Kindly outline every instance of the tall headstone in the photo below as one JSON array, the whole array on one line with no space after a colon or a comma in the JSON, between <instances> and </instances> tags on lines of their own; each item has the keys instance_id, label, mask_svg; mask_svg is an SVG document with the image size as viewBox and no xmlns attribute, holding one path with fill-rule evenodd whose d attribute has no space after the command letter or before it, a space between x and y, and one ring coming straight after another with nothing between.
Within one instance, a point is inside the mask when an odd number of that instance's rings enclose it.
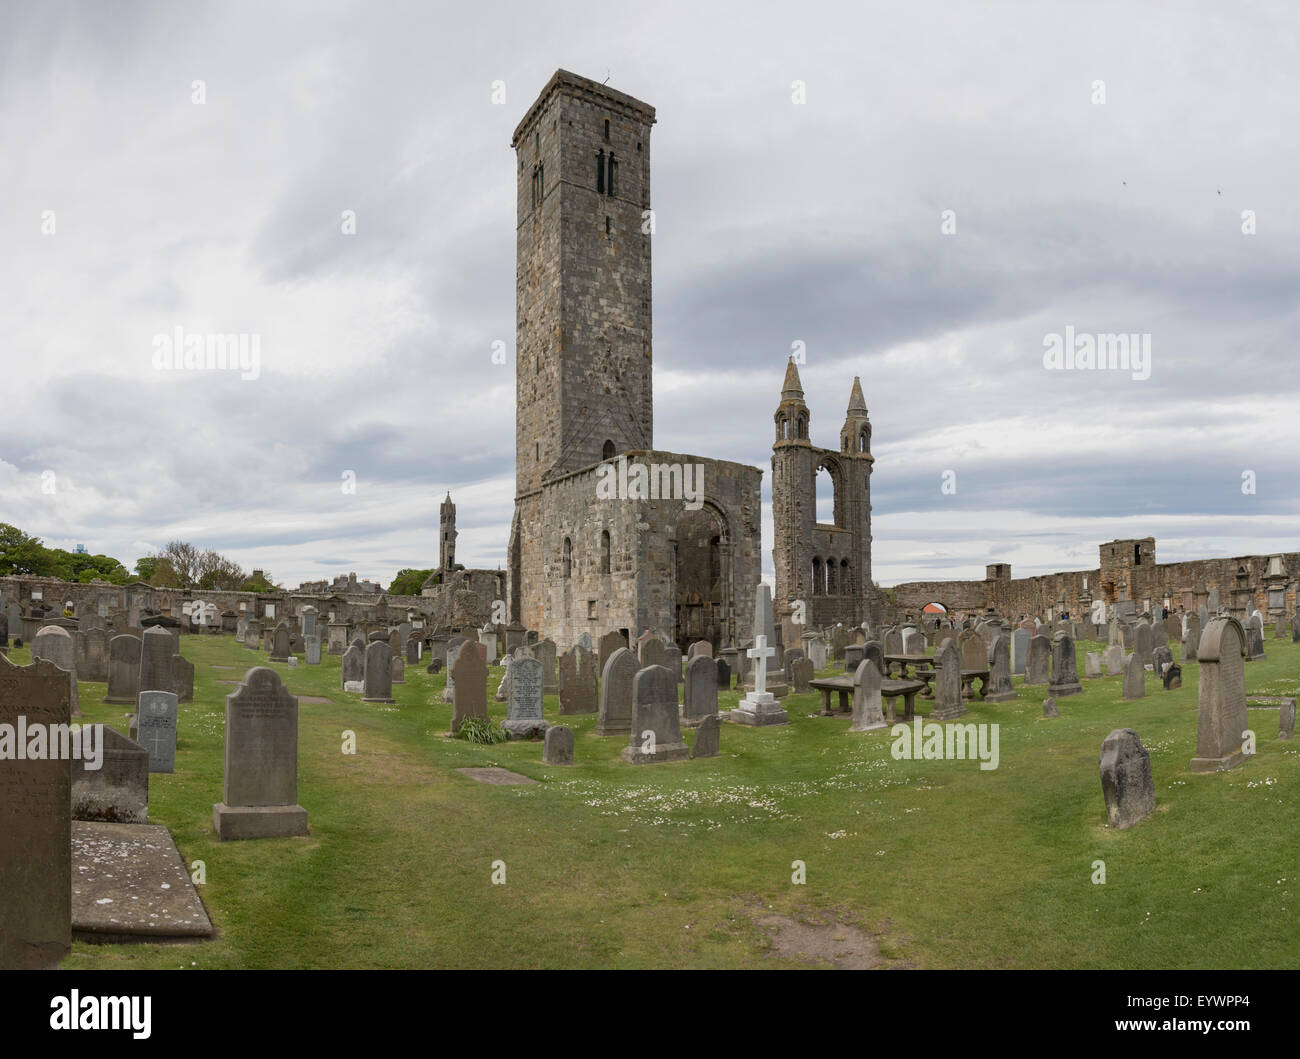
<instances>
[{"instance_id":1,"label":"tall headstone","mask_svg":"<svg viewBox=\"0 0 1300 1059\"><path fill-rule=\"evenodd\" d=\"M454 677L453 712L451 734L458 733L463 723L471 717L487 720L486 684L488 673L485 658L472 646L460 649L453 665ZM512 693L521 680L517 667L529 660L517 658L512 665ZM545 661L534 658L543 665L542 677L545 688Z\"/></svg>"},{"instance_id":2,"label":"tall headstone","mask_svg":"<svg viewBox=\"0 0 1300 1059\"><path fill-rule=\"evenodd\" d=\"M454 644L449 641L447 652L446 674L443 695L443 703L454 703L455 679L454 668L464 646L464 642Z\"/></svg>"},{"instance_id":3,"label":"tall headstone","mask_svg":"<svg viewBox=\"0 0 1300 1059\"><path fill-rule=\"evenodd\" d=\"M364 675L364 650L359 646L353 643L344 651L341 658L341 685L345 691L349 683L356 684L363 681Z\"/></svg>"},{"instance_id":4,"label":"tall headstone","mask_svg":"<svg viewBox=\"0 0 1300 1059\"><path fill-rule=\"evenodd\" d=\"M287 622L281 620L276 626L272 635L272 645L270 658L271 662L287 662L291 649L291 633Z\"/></svg>"},{"instance_id":5,"label":"tall headstone","mask_svg":"<svg viewBox=\"0 0 1300 1059\"><path fill-rule=\"evenodd\" d=\"M69 952L71 943L71 842L72 762L67 756L0 760L0 902L0 970L51 969ZM0 723L16 729L22 718L27 727L70 725L71 711L67 674L49 660L36 660L29 666L19 667L0 654Z\"/></svg>"},{"instance_id":6,"label":"tall headstone","mask_svg":"<svg viewBox=\"0 0 1300 1059\"><path fill-rule=\"evenodd\" d=\"M65 673L69 689L71 709L73 718L81 716L77 683L76 646L71 634L65 629L58 626L48 625L38 630L31 643L31 657L34 661L40 659L47 659L54 662L57 667Z\"/></svg>"},{"instance_id":7,"label":"tall headstone","mask_svg":"<svg viewBox=\"0 0 1300 1059\"><path fill-rule=\"evenodd\" d=\"M621 648L627 648L627 642L623 634L615 630L608 632L599 639L598 646L598 670L603 674L608 659L615 651Z\"/></svg>"},{"instance_id":8,"label":"tall headstone","mask_svg":"<svg viewBox=\"0 0 1300 1059\"><path fill-rule=\"evenodd\" d=\"M682 713L682 723L689 727L696 727L706 718L717 714L718 681L717 674L717 665L709 655L695 655L687 662L684 690L684 703Z\"/></svg>"},{"instance_id":9,"label":"tall headstone","mask_svg":"<svg viewBox=\"0 0 1300 1059\"><path fill-rule=\"evenodd\" d=\"M195 666L181 655L177 654L172 656L172 666L173 684L171 689L176 695L180 703L193 702Z\"/></svg>"},{"instance_id":10,"label":"tall headstone","mask_svg":"<svg viewBox=\"0 0 1300 1059\"><path fill-rule=\"evenodd\" d=\"M372 641L367 645L364 656L363 685L362 702L393 703L392 688L392 651L387 641Z\"/></svg>"},{"instance_id":11,"label":"tall headstone","mask_svg":"<svg viewBox=\"0 0 1300 1059\"><path fill-rule=\"evenodd\" d=\"M1025 675L1026 669L1028 652L1032 633L1022 628L1017 628L1012 632L1011 649L1011 668L1013 675Z\"/></svg>"},{"instance_id":12,"label":"tall headstone","mask_svg":"<svg viewBox=\"0 0 1300 1059\"><path fill-rule=\"evenodd\" d=\"M1240 764L1246 759L1243 750L1244 733L1249 727L1246 704L1244 664L1246 647L1243 627L1234 617L1219 616L1211 619L1202 636L1199 648L1197 754L1189 764L1192 772L1224 771Z\"/></svg>"},{"instance_id":13,"label":"tall headstone","mask_svg":"<svg viewBox=\"0 0 1300 1059\"><path fill-rule=\"evenodd\" d=\"M961 655L955 644L948 641L942 644L934 657L935 676L934 681L934 702L929 716L932 722L947 721L964 715L968 712L961 699Z\"/></svg>"},{"instance_id":14,"label":"tall headstone","mask_svg":"<svg viewBox=\"0 0 1300 1059\"><path fill-rule=\"evenodd\" d=\"M149 752L149 773L173 773L177 738L178 696L172 692L153 690L140 691L136 718L137 742Z\"/></svg>"},{"instance_id":15,"label":"tall headstone","mask_svg":"<svg viewBox=\"0 0 1300 1059\"><path fill-rule=\"evenodd\" d=\"M636 656L627 647L617 647L608 658L602 671L599 692L599 710L595 733L599 736L626 734L631 730L633 707L633 683L638 667Z\"/></svg>"},{"instance_id":16,"label":"tall headstone","mask_svg":"<svg viewBox=\"0 0 1300 1059\"><path fill-rule=\"evenodd\" d=\"M805 693L811 690L811 682L815 677L815 668L811 658L801 657L790 661L787 666L787 679L796 693Z\"/></svg>"},{"instance_id":17,"label":"tall headstone","mask_svg":"<svg viewBox=\"0 0 1300 1059\"><path fill-rule=\"evenodd\" d=\"M560 663L560 690L559 694L560 714L567 715L595 713L598 709L596 659L595 654L576 644L562 656Z\"/></svg>"},{"instance_id":18,"label":"tall headstone","mask_svg":"<svg viewBox=\"0 0 1300 1059\"><path fill-rule=\"evenodd\" d=\"M172 634L165 627L153 626L145 629L143 634L138 684L140 691L153 690L169 691L173 688L172 658L174 654Z\"/></svg>"},{"instance_id":19,"label":"tall headstone","mask_svg":"<svg viewBox=\"0 0 1300 1059\"><path fill-rule=\"evenodd\" d=\"M300 614L302 634L304 640L318 636L317 626L318 622L318 615L315 607L311 605L305 605Z\"/></svg>"},{"instance_id":20,"label":"tall headstone","mask_svg":"<svg viewBox=\"0 0 1300 1059\"><path fill-rule=\"evenodd\" d=\"M1119 729L1111 732L1102 744L1100 759L1100 773L1108 825L1118 829L1128 829L1148 816L1155 810L1155 794L1149 754L1142 744L1137 732L1132 729Z\"/></svg>"},{"instance_id":21,"label":"tall headstone","mask_svg":"<svg viewBox=\"0 0 1300 1059\"><path fill-rule=\"evenodd\" d=\"M1142 666L1152 665L1151 655L1153 650L1152 627L1145 622L1139 622L1136 629L1134 653L1140 660Z\"/></svg>"},{"instance_id":22,"label":"tall headstone","mask_svg":"<svg viewBox=\"0 0 1300 1059\"><path fill-rule=\"evenodd\" d=\"M307 836L307 811L297 803L298 699L289 693L274 670L259 666L248 670L241 685L226 698L225 725L225 772L222 802L214 805L213 828L221 841L272 837Z\"/></svg>"},{"instance_id":23,"label":"tall headstone","mask_svg":"<svg viewBox=\"0 0 1300 1059\"><path fill-rule=\"evenodd\" d=\"M142 642L140 638L129 634L114 636L108 643L108 676L107 693L103 701L107 703L124 704L136 704L139 689L138 682Z\"/></svg>"},{"instance_id":24,"label":"tall headstone","mask_svg":"<svg viewBox=\"0 0 1300 1059\"><path fill-rule=\"evenodd\" d=\"M1122 700L1129 701L1145 697L1145 668L1141 661L1139 654L1135 651L1127 660L1124 669Z\"/></svg>"},{"instance_id":25,"label":"tall headstone","mask_svg":"<svg viewBox=\"0 0 1300 1059\"><path fill-rule=\"evenodd\" d=\"M543 678L541 661L533 658L521 658L512 661L507 720L503 721L501 727L513 739L527 739L545 736L550 726L543 716ZM464 717L458 722L453 720L453 730L458 732ZM486 702L480 715L486 717Z\"/></svg>"},{"instance_id":26,"label":"tall headstone","mask_svg":"<svg viewBox=\"0 0 1300 1059\"><path fill-rule=\"evenodd\" d=\"M691 758L703 758L716 756L718 752L720 731L719 717L715 714L704 718L697 727L695 740L691 752Z\"/></svg>"},{"instance_id":27,"label":"tall headstone","mask_svg":"<svg viewBox=\"0 0 1300 1059\"><path fill-rule=\"evenodd\" d=\"M1082 689L1077 676L1075 643L1069 633L1063 631L1056 634L1052 647L1052 675L1048 693L1057 698L1081 693Z\"/></svg>"},{"instance_id":28,"label":"tall headstone","mask_svg":"<svg viewBox=\"0 0 1300 1059\"><path fill-rule=\"evenodd\" d=\"M321 665L321 643L318 637L314 636L305 639L305 660L307 665Z\"/></svg>"},{"instance_id":29,"label":"tall headstone","mask_svg":"<svg viewBox=\"0 0 1300 1059\"><path fill-rule=\"evenodd\" d=\"M1030 639L1026 676L1024 681L1024 685L1041 685L1048 684L1050 677L1049 668L1051 653L1051 642L1044 636L1036 635Z\"/></svg>"},{"instance_id":30,"label":"tall headstone","mask_svg":"<svg viewBox=\"0 0 1300 1059\"><path fill-rule=\"evenodd\" d=\"M633 720L628 746L622 750L621 757L626 762L634 764L671 762L688 759L690 752L681 738L676 686L671 674L665 667L654 665L642 669L636 674L633 684Z\"/></svg>"},{"instance_id":31,"label":"tall headstone","mask_svg":"<svg viewBox=\"0 0 1300 1059\"><path fill-rule=\"evenodd\" d=\"M1018 697L1011 680L1009 638L1004 632L994 639L991 650L992 656L989 685L984 697L986 702L1001 702L1014 700Z\"/></svg>"},{"instance_id":32,"label":"tall headstone","mask_svg":"<svg viewBox=\"0 0 1300 1059\"><path fill-rule=\"evenodd\" d=\"M883 711L881 688L882 678L878 666L870 659L865 659L859 665L854 675L852 721L849 731L854 732L874 731L885 728L886 723Z\"/></svg>"}]
</instances>

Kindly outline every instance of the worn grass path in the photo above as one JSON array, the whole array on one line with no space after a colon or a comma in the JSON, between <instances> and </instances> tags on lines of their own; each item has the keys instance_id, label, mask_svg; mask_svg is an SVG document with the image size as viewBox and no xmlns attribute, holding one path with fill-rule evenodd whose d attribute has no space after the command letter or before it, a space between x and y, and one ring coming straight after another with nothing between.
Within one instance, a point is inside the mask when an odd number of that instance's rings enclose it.
<instances>
[{"instance_id":1,"label":"worn grass path","mask_svg":"<svg viewBox=\"0 0 1300 1059\"><path fill-rule=\"evenodd\" d=\"M181 705L176 773L151 777L150 820L168 825L187 864L202 860L207 878L199 890L219 936L200 944L74 945L67 968L594 967L737 967L802 965L796 956L774 957L760 919L776 914L853 924L877 936L885 966L1006 968L1287 967L1299 963L1300 744L1277 741L1277 710L1251 710L1259 755L1231 774L1191 775L1196 729L1196 666L1184 667L1184 689L1167 693L1149 676L1147 699L1123 704L1119 677L1084 681L1084 694L1060 700L1061 718L1041 719L1044 688L1022 688L1019 702L973 706L965 721L1000 724L1000 767L982 772L974 761L894 761L890 733L848 734L849 719L816 717L817 694L789 696L790 726L762 729L723 725L720 757L671 765L633 767L619 761L622 739L594 737L594 715L564 719L576 730L576 766L542 766L540 742L477 746L444 738L452 709L440 701L444 680L412 665L392 707L371 706L339 690L339 658L318 667L273 665L294 693L333 700L300 706L299 802L309 811L310 838L218 843L210 830L212 805L221 798L224 696L251 664L271 664L227 638L184 637L183 652L196 666L195 702ZM1152 756L1158 812L1127 833L1106 829L1097 762L1103 737L1117 727L1136 727ZM1300 683L1300 645L1268 640L1268 660L1246 666L1250 693L1295 694ZM125 730L126 707L101 705L104 685L80 685L86 718ZM529 786L487 786L452 770L498 764L538 780ZM341 753L344 730L356 732L357 754ZM795 860L806 864L806 885L791 884ZM490 883L495 861L505 862L506 885ZM1098 860L1105 862L1106 884L1092 883ZM547 718L556 723L559 704L548 696ZM493 719L504 718L504 704L489 703Z\"/></svg>"}]
</instances>

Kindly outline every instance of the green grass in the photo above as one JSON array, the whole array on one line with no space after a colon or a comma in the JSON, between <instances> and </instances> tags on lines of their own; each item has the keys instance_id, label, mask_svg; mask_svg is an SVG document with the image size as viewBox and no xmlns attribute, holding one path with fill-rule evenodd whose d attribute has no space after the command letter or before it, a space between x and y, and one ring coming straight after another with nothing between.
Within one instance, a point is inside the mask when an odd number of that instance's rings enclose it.
<instances>
[{"instance_id":1,"label":"green grass","mask_svg":"<svg viewBox=\"0 0 1300 1059\"><path fill-rule=\"evenodd\" d=\"M1059 720L1041 719L1043 687L1021 688L1019 702L972 706L967 721L1000 723L1000 768L985 772L969 761L894 761L889 733L848 734L848 718L818 718L816 693L787 697L790 725L759 730L724 724L719 757L659 766L628 766L618 758L623 739L594 737L595 715L562 719L576 730L575 767L544 767L539 742L484 746L445 738L452 709L440 701L444 679L411 665L394 707L370 705L339 690L339 658L317 667L274 665L295 693L334 700L300 706L299 802L308 810L311 838L217 843L211 831L212 804L221 799L225 680L267 660L223 638L185 637L183 651L196 667L195 702L182 705L175 774L151 776L150 820L168 825L186 862L204 861L207 883L199 888L218 935L200 944L76 945L63 967L727 967L795 965L764 955L767 941L752 919L768 909L798 917L825 911L880 935L886 955L913 966L994 968L1289 967L1300 954L1294 922L1300 868L1296 852L1300 744L1276 740L1277 710L1250 710L1260 753L1231 774L1191 775L1196 733L1196 665L1184 666L1184 688L1165 693L1151 676L1145 700L1120 702L1120 677L1083 680L1084 694L1061 699ZM1097 765L1102 739L1118 727L1135 727L1151 753L1158 807L1153 816L1128 832L1107 830ZM1296 694L1300 645L1269 639L1267 660L1246 666L1250 693ZM501 764L537 780L536 786L496 787L473 782L453 768ZM126 707L102 705L104 685L80 685L86 718L125 730ZM807 885L791 885L794 860L807 863ZM506 885L491 885L494 861L506 862ZM356 733L357 754L341 753L345 729ZM1091 883L1096 860L1105 861L1106 884ZM556 698L547 697L547 719L559 721ZM489 703L494 721L504 718L504 704Z\"/></svg>"}]
</instances>

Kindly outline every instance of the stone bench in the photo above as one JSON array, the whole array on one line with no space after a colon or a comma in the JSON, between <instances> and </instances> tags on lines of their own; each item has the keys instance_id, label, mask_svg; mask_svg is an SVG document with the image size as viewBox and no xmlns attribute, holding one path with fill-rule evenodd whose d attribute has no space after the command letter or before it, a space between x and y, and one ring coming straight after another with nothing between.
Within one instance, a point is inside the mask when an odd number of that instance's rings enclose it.
<instances>
[{"instance_id":1,"label":"stone bench","mask_svg":"<svg viewBox=\"0 0 1300 1059\"><path fill-rule=\"evenodd\" d=\"M820 692L822 699L821 716L835 716L851 713L851 699L854 689L853 679L849 677L815 678L809 685ZM886 678L881 680L881 693L889 723L895 723L896 717L895 699L901 696L904 701L904 719L912 719L915 714L915 695L927 686L927 682L919 679L906 679ZM832 708L831 701L832 692L838 695L838 708Z\"/></svg>"}]
</instances>

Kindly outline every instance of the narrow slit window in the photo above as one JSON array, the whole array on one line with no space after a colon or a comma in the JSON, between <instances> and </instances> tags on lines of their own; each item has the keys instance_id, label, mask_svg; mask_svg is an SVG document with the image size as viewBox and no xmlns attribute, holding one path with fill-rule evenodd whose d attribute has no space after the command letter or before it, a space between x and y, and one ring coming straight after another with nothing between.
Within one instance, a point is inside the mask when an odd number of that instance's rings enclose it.
<instances>
[{"instance_id":1,"label":"narrow slit window","mask_svg":"<svg viewBox=\"0 0 1300 1059\"><path fill-rule=\"evenodd\" d=\"M610 119L606 118L603 124L603 134L605 142L609 142L610 138Z\"/></svg>"},{"instance_id":2,"label":"narrow slit window","mask_svg":"<svg viewBox=\"0 0 1300 1059\"><path fill-rule=\"evenodd\" d=\"M605 153L602 148L597 154L597 165L596 169L597 181L597 190L598 194L604 194L605 190Z\"/></svg>"}]
</instances>

